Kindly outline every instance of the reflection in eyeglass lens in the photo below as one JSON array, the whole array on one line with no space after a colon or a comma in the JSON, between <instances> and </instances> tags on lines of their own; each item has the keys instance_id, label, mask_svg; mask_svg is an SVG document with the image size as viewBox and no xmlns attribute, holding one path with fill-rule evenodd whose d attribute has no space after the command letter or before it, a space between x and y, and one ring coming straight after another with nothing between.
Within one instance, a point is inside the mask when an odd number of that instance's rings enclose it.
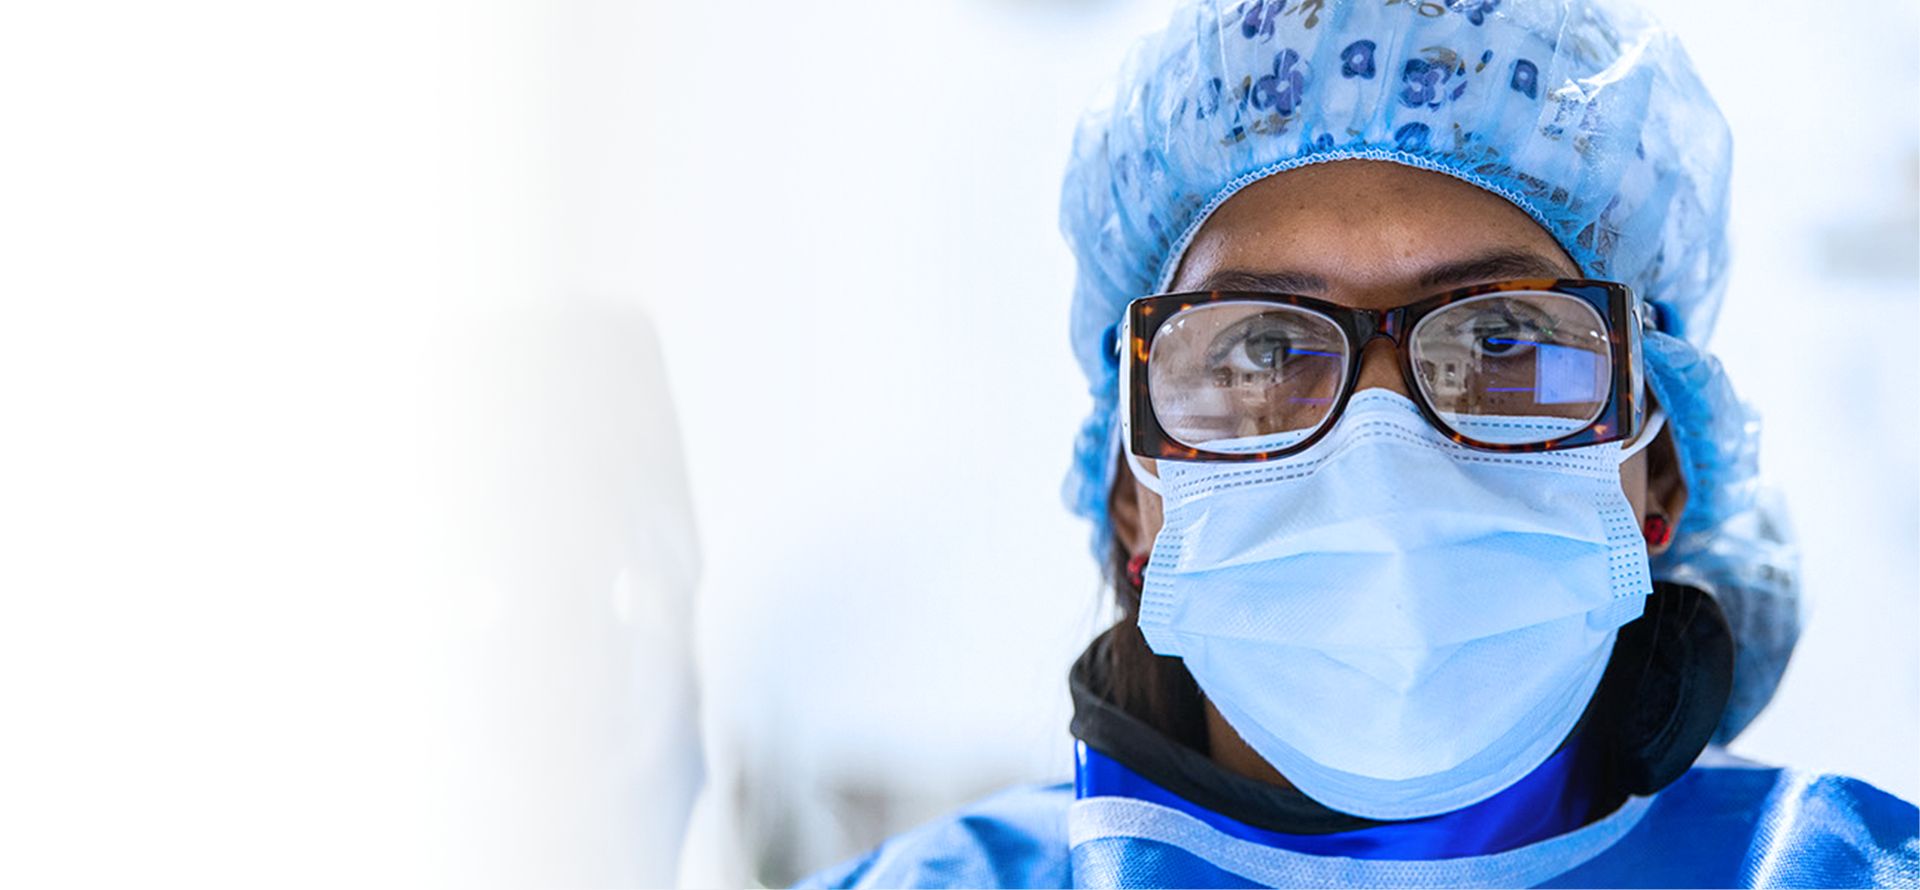
<instances>
[{"instance_id":1,"label":"reflection in eyeglass lens","mask_svg":"<svg viewBox=\"0 0 1920 890\"><path fill-rule=\"evenodd\" d=\"M1601 315L1579 298L1554 292L1514 291L1474 297L1433 310L1413 327L1407 342L1419 394L1450 429L1484 443L1521 444L1554 440L1593 422L1605 407L1612 381L1611 342ZM1215 451L1262 450L1300 439L1327 422L1345 381L1350 348L1342 331L1331 319L1301 308L1254 302L1219 302L1185 308L1160 326L1151 339L1147 390L1153 412L1168 435L1183 444Z\"/></svg>"},{"instance_id":2,"label":"reflection in eyeglass lens","mask_svg":"<svg viewBox=\"0 0 1920 890\"><path fill-rule=\"evenodd\" d=\"M1444 307L1423 318L1410 334L1413 365L1424 396L1439 415L1461 433L1482 441L1511 444L1547 441L1592 422L1604 408L1612 375L1610 339L1600 316L1583 301L1567 295L1545 292L1511 292L1481 296Z\"/></svg>"},{"instance_id":3,"label":"reflection in eyeglass lens","mask_svg":"<svg viewBox=\"0 0 1920 890\"><path fill-rule=\"evenodd\" d=\"M1315 429L1326 418L1339 391L1347 357L1344 334L1328 319L1294 308L1248 303L1216 303L1186 309L1162 325L1152 341L1148 388L1154 413L1169 436L1186 445L1222 450L1222 443Z\"/></svg>"}]
</instances>

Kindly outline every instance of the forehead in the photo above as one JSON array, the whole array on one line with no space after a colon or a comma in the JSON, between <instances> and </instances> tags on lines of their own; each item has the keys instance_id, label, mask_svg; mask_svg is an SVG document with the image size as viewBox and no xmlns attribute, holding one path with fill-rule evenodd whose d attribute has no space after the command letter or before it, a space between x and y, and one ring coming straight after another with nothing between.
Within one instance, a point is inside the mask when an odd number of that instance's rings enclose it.
<instances>
[{"instance_id":1,"label":"forehead","mask_svg":"<svg viewBox=\"0 0 1920 890\"><path fill-rule=\"evenodd\" d=\"M1313 165L1286 171L1252 184L1223 203L1202 226L1184 256L1171 286L1176 292L1241 286L1259 276L1291 286L1282 289L1365 307L1396 305L1433 291L1435 269L1472 267L1479 258L1504 255L1510 261L1483 266L1482 280L1517 277L1580 277L1580 270L1545 230L1505 199L1450 176L1388 162L1355 160ZM1446 287L1476 283L1463 280L1446 282Z\"/></svg>"}]
</instances>

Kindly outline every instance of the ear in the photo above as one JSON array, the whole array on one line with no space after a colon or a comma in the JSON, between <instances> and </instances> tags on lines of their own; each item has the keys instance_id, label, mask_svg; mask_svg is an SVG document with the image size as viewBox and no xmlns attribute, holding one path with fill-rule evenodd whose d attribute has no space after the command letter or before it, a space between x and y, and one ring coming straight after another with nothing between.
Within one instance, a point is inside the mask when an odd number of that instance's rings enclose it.
<instances>
[{"instance_id":1,"label":"ear","mask_svg":"<svg viewBox=\"0 0 1920 890\"><path fill-rule=\"evenodd\" d=\"M1689 493L1681 467L1681 459L1672 435L1673 426L1669 423L1660 433L1658 439L1647 447L1647 494L1646 507L1649 517L1660 514L1672 529L1678 529L1688 501ZM1648 547L1649 556L1656 556L1668 551L1674 539L1670 534L1665 541Z\"/></svg>"}]
</instances>

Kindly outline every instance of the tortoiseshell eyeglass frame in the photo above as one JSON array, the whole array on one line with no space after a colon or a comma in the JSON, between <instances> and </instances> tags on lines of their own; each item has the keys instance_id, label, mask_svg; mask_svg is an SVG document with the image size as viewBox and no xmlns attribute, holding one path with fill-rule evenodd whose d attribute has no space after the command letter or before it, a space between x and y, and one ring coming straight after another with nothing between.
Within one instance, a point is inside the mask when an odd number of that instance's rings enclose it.
<instances>
[{"instance_id":1,"label":"tortoiseshell eyeglass frame","mask_svg":"<svg viewBox=\"0 0 1920 890\"><path fill-rule=\"evenodd\" d=\"M1117 347L1121 352L1123 389L1121 395L1126 444L1139 457L1198 462L1259 462L1296 454L1314 445L1334 428L1355 389L1366 347L1377 337L1393 343L1408 393L1426 419L1452 441L1477 450L1506 453L1533 453L1590 446L1632 439L1643 425L1644 401L1640 343L1646 317L1629 286L1615 282L1585 279L1518 279L1482 284L1451 290L1388 310L1360 309L1300 295L1238 291L1171 293L1138 298L1129 304ZM1613 373L1607 402L1592 424L1545 442L1516 444L1479 441L1450 427L1430 404L1414 370L1408 335L1423 317L1445 306L1474 297L1510 291L1546 291L1579 298L1597 312L1608 330ZM1345 336L1350 349L1339 393L1327 418L1306 438L1280 450L1236 453L1201 450L1177 441L1167 434L1151 408L1148 371L1152 340L1160 326L1183 310L1204 304L1240 302L1296 307L1319 314L1337 326Z\"/></svg>"}]
</instances>

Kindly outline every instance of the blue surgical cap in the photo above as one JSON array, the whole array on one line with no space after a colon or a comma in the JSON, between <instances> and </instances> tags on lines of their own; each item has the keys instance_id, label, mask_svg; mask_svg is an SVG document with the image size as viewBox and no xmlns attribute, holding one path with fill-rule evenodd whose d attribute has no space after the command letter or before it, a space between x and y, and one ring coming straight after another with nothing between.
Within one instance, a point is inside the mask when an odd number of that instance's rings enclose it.
<instances>
[{"instance_id":1,"label":"blue surgical cap","mask_svg":"<svg viewBox=\"0 0 1920 890\"><path fill-rule=\"evenodd\" d=\"M1596 0L1205 0L1181 5L1166 29L1137 43L1108 102L1092 108L1079 125L1063 189L1060 221L1078 264L1071 314L1071 339L1095 404L1078 437L1064 496L1073 509L1093 522L1095 556L1108 557L1111 539L1107 508L1118 459L1116 330L1128 301L1167 289L1186 247L1213 210L1247 185L1284 170L1347 158L1391 161L1452 176L1504 197L1547 230L1589 277L1625 282L1654 307L1659 330L1646 336L1648 383L1667 413L1690 496L1670 550L1653 560L1654 577L1697 585L1714 594L1734 627L1738 652L1733 697L1721 722L1720 742L1740 732L1771 696L1801 627L1795 552L1777 500L1760 496L1756 475L1758 423L1704 347L1724 293L1731 139L1724 120L1677 40L1632 6Z\"/></svg>"}]
</instances>

